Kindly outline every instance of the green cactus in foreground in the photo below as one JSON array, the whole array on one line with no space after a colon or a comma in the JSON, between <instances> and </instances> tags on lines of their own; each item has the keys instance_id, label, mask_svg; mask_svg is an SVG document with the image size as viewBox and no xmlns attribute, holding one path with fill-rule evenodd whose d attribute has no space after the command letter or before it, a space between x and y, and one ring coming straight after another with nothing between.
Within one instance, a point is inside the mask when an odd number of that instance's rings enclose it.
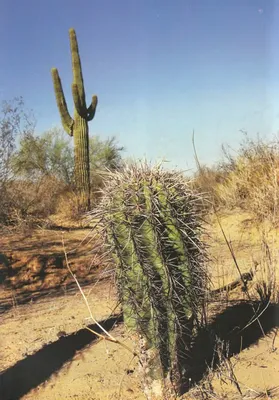
<instances>
[{"instance_id":1,"label":"green cactus in foreground","mask_svg":"<svg viewBox=\"0 0 279 400\"><path fill-rule=\"evenodd\" d=\"M69 31L73 74L72 92L74 103L74 119L70 116L64 94L58 71L56 68L52 68L52 76L56 100L63 126L66 132L74 138L75 173L75 182L76 188L81 198L82 207L88 209L90 205L90 177L89 154L89 143L88 124L94 117L97 105L97 96L93 96L91 104L88 108L86 102L81 64L77 40L75 30L71 28Z\"/></svg>"},{"instance_id":2,"label":"green cactus in foreground","mask_svg":"<svg viewBox=\"0 0 279 400\"><path fill-rule=\"evenodd\" d=\"M149 398L156 399L156 390L160 399L163 392L169 398L171 392L165 393L172 387L179 393L183 384L187 362L187 350L189 350L195 323L201 320L201 312L207 279L205 270L206 250L200 238L203 231L200 216L200 199L190 190L189 185L181 173L164 171L160 166L151 168L147 164L126 166L123 171L113 174L104 189L102 202L97 213L102 219L104 232L110 250L116 263L117 282L124 315L124 322L129 329L138 333L142 347L140 352L142 359L145 392Z\"/></svg>"}]
</instances>

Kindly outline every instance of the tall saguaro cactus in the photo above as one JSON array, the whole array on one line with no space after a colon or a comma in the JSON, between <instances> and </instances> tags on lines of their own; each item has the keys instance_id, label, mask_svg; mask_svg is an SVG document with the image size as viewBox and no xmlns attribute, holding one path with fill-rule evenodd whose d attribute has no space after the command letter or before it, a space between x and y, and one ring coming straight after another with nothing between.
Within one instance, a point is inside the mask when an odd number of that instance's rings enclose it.
<instances>
[{"instance_id":1,"label":"tall saguaro cactus","mask_svg":"<svg viewBox=\"0 0 279 400\"><path fill-rule=\"evenodd\" d=\"M69 113L62 86L58 71L56 68L51 69L57 105L60 113L62 124L66 132L74 138L75 173L75 185L81 199L81 205L83 209L88 209L90 205L90 183L89 148L88 122L94 118L97 105L97 96L92 96L92 101L89 107L86 106L86 102L81 64L77 40L75 31L72 27L69 31L73 74L72 92L74 103L74 117L72 118Z\"/></svg>"}]
</instances>

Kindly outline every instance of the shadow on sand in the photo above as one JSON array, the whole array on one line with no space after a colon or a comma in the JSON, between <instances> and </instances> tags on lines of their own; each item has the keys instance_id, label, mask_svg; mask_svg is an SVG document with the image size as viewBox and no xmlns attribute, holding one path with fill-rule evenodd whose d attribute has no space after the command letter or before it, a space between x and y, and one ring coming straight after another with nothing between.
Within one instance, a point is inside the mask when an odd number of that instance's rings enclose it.
<instances>
[{"instance_id":1,"label":"shadow on sand","mask_svg":"<svg viewBox=\"0 0 279 400\"><path fill-rule=\"evenodd\" d=\"M258 342L263 337L279 326L279 304L270 304L268 308L263 312L259 319L260 325L255 318L255 309L258 316L265 308L264 304L257 302L248 302L244 301L237 304L230 306L216 316L206 328L200 331L195 340L190 353L190 363L187 363L188 371L183 392L186 392L191 387L200 382L205 376L208 370L208 366L215 370L219 363L219 358L216 352L216 339L223 342L225 345L223 349L223 356L230 357L238 354L243 350ZM189 386L189 379L191 383Z\"/></svg>"},{"instance_id":2,"label":"shadow on sand","mask_svg":"<svg viewBox=\"0 0 279 400\"><path fill-rule=\"evenodd\" d=\"M31 390L47 380L52 374L59 371L65 363L71 361L77 351L81 350L95 341L97 337L86 329L81 329L76 333L62 337L57 341L47 345L34 354L18 362L13 366L4 371L0 375L0 400L14 400L19 399ZM122 316L114 316L109 319L99 323L107 330L111 330L116 322L122 321ZM95 324L88 327L100 334L100 328Z\"/></svg>"},{"instance_id":3,"label":"shadow on sand","mask_svg":"<svg viewBox=\"0 0 279 400\"><path fill-rule=\"evenodd\" d=\"M265 306L259 302L250 303L244 301L227 308L216 316L207 327L199 332L193 344L185 369L188 370L183 392L189 390L189 380L192 386L199 383L206 375L209 364L214 370L218 365L219 361L215 351L216 337L227 344L229 349L226 355L230 357L255 344L266 334L270 333L273 329L279 326L279 307L276 303L270 305L259 318L261 327L256 321L249 325L254 318L254 310L258 311L258 316ZM83 349L96 340L95 336L86 329L82 329L76 333L62 338L55 342L45 346L35 354L28 357L1 373L0 378L0 400L14 400L19 399L31 390L47 380L54 373L60 370L65 363L71 361L77 351ZM118 315L100 323L107 330L112 329L116 321L122 321L122 317ZM91 329L101 332L96 325L92 325Z\"/></svg>"}]
</instances>

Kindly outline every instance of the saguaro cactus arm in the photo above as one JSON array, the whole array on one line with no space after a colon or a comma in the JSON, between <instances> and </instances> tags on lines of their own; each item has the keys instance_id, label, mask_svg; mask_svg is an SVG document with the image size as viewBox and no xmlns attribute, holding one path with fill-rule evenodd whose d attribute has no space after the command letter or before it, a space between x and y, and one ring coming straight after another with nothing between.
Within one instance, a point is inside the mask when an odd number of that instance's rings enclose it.
<instances>
[{"instance_id":1,"label":"saguaro cactus arm","mask_svg":"<svg viewBox=\"0 0 279 400\"><path fill-rule=\"evenodd\" d=\"M57 105L60 113L62 124L66 132L71 136L73 136L73 128L74 122L72 118L69 113L62 86L58 71L56 68L52 68L51 73L52 71L52 76Z\"/></svg>"},{"instance_id":2,"label":"saguaro cactus arm","mask_svg":"<svg viewBox=\"0 0 279 400\"><path fill-rule=\"evenodd\" d=\"M91 121L94 117L96 109L97 103L97 96L93 96L91 105L87 109L86 105L86 101L82 71L77 40L75 31L72 27L69 31L72 60L73 79L72 90L73 98L76 110L81 117L86 119L87 121Z\"/></svg>"},{"instance_id":3,"label":"saguaro cactus arm","mask_svg":"<svg viewBox=\"0 0 279 400\"><path fill-rule=\"evenodd\" d=\"M87 110L85 104L86 103L83 103L79 94L78 87L79 86L75 83L73 83L72 86L72 92L74 104L76 110L79 116L87 120Z\"/></svg>"},{"instance_id":4,"label":"saguaro cactus arm","mask_svg":"<svg viewBox=\"0 0 279 400\"><path fill-rule=\"evenodd\" d=\"M88 115L87 113L87 120L90 121L94 118L95 114L98 101L98 100L97 96L93 95L95 96L92 96L92 100L91 104L88 108L87 111Z\"/></svg>"},{"instance_id":5,"label":"saguaro cactus arm","mask_svg":"<svg viewBox=\"0 0 279 400\"><path fill-rule=\"evenodd\" d=\"M85 95L83 79L81 64L79 53L78 45L75 31L72 27L69 31L72 62L73 80L73 84L77 84L78 93L81 101L84 106L85 104Z\"/></svg>"}]
</instances>

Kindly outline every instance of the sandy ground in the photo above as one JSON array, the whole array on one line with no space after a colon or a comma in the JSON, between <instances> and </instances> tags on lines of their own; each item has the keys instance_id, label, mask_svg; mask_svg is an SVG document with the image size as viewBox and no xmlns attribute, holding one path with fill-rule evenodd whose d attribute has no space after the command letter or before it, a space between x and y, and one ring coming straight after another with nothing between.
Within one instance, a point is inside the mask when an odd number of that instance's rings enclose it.
<instances>
[{"instance_id":1,"label":"sandy ground","mask_svg":"<svg viewBox=\"0 0 279 400\"><path fill-rule=\"evenodd\" d=\"M84 328L89 325L95 331L94 322L90 319L88 310L79 292L45 300L39 300L33 304L24 305L15 308L2 315L0 328L1 346L0 350L1 370L12 371L3 384L5 391L0 398L10 399L17 398L22 394L24 399L113 399L119 391L125 398L142 399L140 388L137 381L134 377L136 363L131 354L114 343L97 340L95 336ZM115 318L105 322L110 316L119 314L114 287L108 282L102 282L94 287L84 289L87 298L91 309L97 321L104 321L102 325L109 328L111 334L133 348L133 343L127 339L122 324ZM9 379L14 380L12 376L16 377L18 388L14 391L13 384ZM15 361L27 361L22 364L18 363L14 369ZM46 350L40 355L40 349ZM36 374L31 379L29 374ZM32 390L33 385L39 386ZM135 397L130 396L136 391Z\"/></svg>"},{"instance_id":2,"label":"sandy ground","mask_svg":"<svg viewBox=\"0 0 279 400\"><path fill-rule=\"evenodd\" d=\"M16 301L22 287L14 288L6 287L4 279L0 285L0 300L6 304L8 297L14 299L12 308L0 310L0 400L22 399L26 400L115 399L144 399L137 371L137 362L130 352L116 344L99 339L84 327L89 326L94 330L99 330L89 318L89 313L80 293L66 285L63 292L55 293L20 304ZM201 371L195 387L182 399L207 398L229 399L246 398L279 399L279 393L277 389L279 372L279 336L277 332L279 325L278 308L274 305L262 313L261 326L256 322L250 323L253 312L247 302L245 293L239 288L212 299L209 312L211 319L209 323L213 332L223 339L226 335L232 338L231 345L236 355L227 358L223 357L219 366L205 365L205 354L214 352L209 347L207 339L202 337L197 344L197 356L194 364L197 371ZM254 295L257 282L260 280L266 267L266 256L263 252L263 239L269 244L271 265L277 267L277 231L268 228L260 229L251 221L248 215L234 215L222 216L222 224L235 253L241 272L245 272L260 264L260 270L253 281L249 283L249 292ZM84 290L94 316L116 338L126 344L132 349L135 344L120 320L114 285L111 280L97 281L92 273L92 282L87 282ZM207 240L211 247L211 259L210 266L213 288L221 287L238 277L238 272L227 248L216 220L210 228L210 236ZM60 245L57 241L54 247L48 246L44 250L41 233L37 233L27 239L16 237L0 241L1 249L0 253L6 255L13 249L19 255L57 254L61 254ZM73 265L88 261L90 257L90 243L83 243L73 257ZM74 246L85 236L85 231L65 233L66 241ZM236 341L234 331L235 327L245 328ZM44 232L44 242L50 243L52 233ZM59 276L65 274L60 269ZM26 246L26 239L30 246Z\"/></svg>"}]
</instances>

